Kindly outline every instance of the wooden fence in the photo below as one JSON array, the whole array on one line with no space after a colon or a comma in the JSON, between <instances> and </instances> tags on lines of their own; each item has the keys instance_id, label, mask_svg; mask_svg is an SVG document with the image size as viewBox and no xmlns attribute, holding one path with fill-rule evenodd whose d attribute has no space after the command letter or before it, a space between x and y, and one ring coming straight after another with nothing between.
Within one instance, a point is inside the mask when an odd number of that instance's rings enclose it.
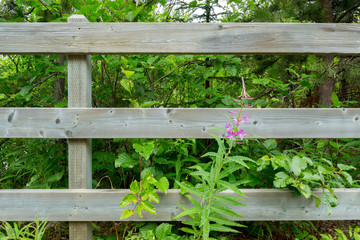
<instances>
[{"instance_id":1,"label":"wooden fence","mask_svg":"<svg viewBox=\"0 0 360 240\"><path fill-rule=\"evenodd\" d=\"M123 108L91 109L91 62L89 54L313 54L360 55L360 24L300 24L254 23L182 24L172 23L89 23L83 16L75 15L69 18L68 23L0 23L0 54L68 54L68 108L0 108L0 138L64 138L69 140L69 189L35 190L0 190L0 220L11 221L32 221L36 216L53 221L70 221L70 239L91 239L91 221L118 221L123 209L118 206L121 200L130 190L91 190L91 138L208 138L210 132L218 134L212 127L223 127L228 119L224 116L228 109L127 109ZM360 109L245 109L251 118L251 122L243 127L248 133L267 138L360 138ZM242 191L249 197L243 202L249 206L233 209L249 220L349 220L360 219L360 189L335 189L340 203L328 217L323 206L316 208L313 200L300 197L294 197L290 191L275 189L248 189ZM160 204L156 206L158 216L145 214L143 220L132 216L131 221L173 221L173 217L181 212L177 202L189 207L189 201L180 194L178 190L170 190L167 196L160 195ZM230 190L221 194L234 194Z\"/></svg>"}]
</instances>

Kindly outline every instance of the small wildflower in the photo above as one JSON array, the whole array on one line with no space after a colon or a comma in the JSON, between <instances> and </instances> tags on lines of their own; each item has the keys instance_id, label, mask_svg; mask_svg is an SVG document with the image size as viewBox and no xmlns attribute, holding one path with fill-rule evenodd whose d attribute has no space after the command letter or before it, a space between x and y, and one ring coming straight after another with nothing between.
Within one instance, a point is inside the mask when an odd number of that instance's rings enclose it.
<instances>
[{"instance_id":1,"label":"small wildflower","mask_svg":"<svg viewBox=\"0 0 360 240\"><path fill-rule=\"evenodd\" d=\"M241 112L244 105L244 101L246 99L252 99L248 93L246 91L245 85L244 78L242 78L242 88L241 95L237 97L241 99L241 101L237 99L232 99L240 106L239 108L239 112L237 117L232 116L231 118L234 124L228 123L226 123L225 128L227 134L226 137L227 138L235 141L239 139L242 140L246 137L247 133L243 129L238 126L242 125L245 122L249 123L248 114L245 114L242 118L241 116ZM251 108L253 106L247 105L245 105L247 108ZM235 143L238 144L243 144L243 143L239 141ZM230 113L235 113L232 111L227 111Z\"/></svg>"}]
</instances>

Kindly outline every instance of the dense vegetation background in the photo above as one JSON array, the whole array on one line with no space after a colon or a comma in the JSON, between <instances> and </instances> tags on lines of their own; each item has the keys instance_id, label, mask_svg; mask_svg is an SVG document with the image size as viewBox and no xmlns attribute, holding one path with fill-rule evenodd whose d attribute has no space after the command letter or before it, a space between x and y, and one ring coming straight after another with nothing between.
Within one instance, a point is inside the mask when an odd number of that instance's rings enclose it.
<instances>
[{"instance_id":1,"label":"dense vegetation background","mask_svg":"<svg viewBox=\"0 0 360 240\"><path fill-rule=\"evenodd\" d=\"M213 108L238 107L232 98L238 96L241 90L241 77L245 78L248 93L253 97L251 104L259 108L295 108L346 107L358 108L360 104L360 58L356 56L324 56L306 55L302 56L253 55L249 56L237 55L93 55L92 59L93 77L93 107L138 107ZM207 0L191 1L139 0L135 1L125 0L2 0L0 7L0 22L65 22L71 14L84 14L90 22L278 22L360 23L360 2L356 0L283 0L225 1ZM310 158L315 165L303 170L310 172L313 166L323 166L332 169L328 175L327 185L331 187L359 187L360 141L356 139L278 139L250 140L246 139L244 144L233 149L234 154L245 156L255 161L248 168L235 171L230 178L242 188L260 188L287 187L302 195L320 184L304 179L302 183L308 187L304 190L294 187L285 180L281 182L277 173L285 170L270 165L268 159L303 157ZM139 154L134 147L136 143L148 148L149 160L142 160L142 169L153 173L156 179L165 176L169 179L171 188L178 188L176 181L189 180L196 184L196 179L191 179L189 167L195 164L206 167L209 159L200 158L205 152L217 149L217 144L212 140L177 139L93 139L93 187L112 188L109 180L103 176L109 176L114 188L129 188L130 182L140 177ZM67 55L2 55L0 59L0 107L67 107ZM65 140L53 139L0 139L0 189L33 188L67 188L67 145ZM268 237L274 232L282 239L297 237L301 239L321 228L321 223L317 226L312 223L249 223L249 229L241 230L256 237ZM132 237L140 229L151 229L148 224L123 223L117 227L123 236ZM99 225L93 225L101 234L116 235L100 229ZM358 169L341 169L338 164L352 166ZM56 230L59 237L67 232ZM334 173L336 168L346 173ZM333 200L329 199L327 204L331 205Z\"/></svg>"}]
</instances>

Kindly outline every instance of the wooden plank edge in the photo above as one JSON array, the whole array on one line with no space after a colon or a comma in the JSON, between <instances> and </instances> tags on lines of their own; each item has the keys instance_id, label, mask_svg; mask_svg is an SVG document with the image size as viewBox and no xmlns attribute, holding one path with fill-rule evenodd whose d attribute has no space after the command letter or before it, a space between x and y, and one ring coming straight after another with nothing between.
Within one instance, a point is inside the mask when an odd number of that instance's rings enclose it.
<instances>
[{"instance_id":1,"label":"wooden plank edge","mask_svg":"<svg viewBox=\"0 0 360 240\"><path fill-rule=\"evenodd\" d=\"M118 221L124 208L118 206L123 197L131 191L127 190L103 190L99 189L93 190L83 189L35 190L26 189L22 190L0 190L0 220L9 221L32 221L37 217L51 221ZM233 210L245 218L235 220L250 221L282 221L305 220L360 220L360 189L334 189L335 194L338 196L339 205L334 208L330 217L326 213L326 208L323 204L318 208L316 208L313 200L302 197L295 197L291 191L284 189L242 189L242 192L248 197L241 202L246 203L247 207L234 207ZM157 210L157 215L152 215L145 212L143 218L134 216L124 221L177 221L172 219L182 211L180 204L190 209L191 205L188 199L179 193L179 190L171 189L166 196L159 192L160 204L154 204ZM314 190L314 194L321 195L322 190ZM235 194L231 191L226 191L221 194Z\"/></svg>"},{"instance_id":2,"label":"wooden plank edge","mask_svg":"<svg viewBox=\"0 0 360 240\"><path fill-rule=\"evenodd\" d=\"M194 109L190 108L152 108L148 109L134 108L88 108L84 109L76 108L72 109L60 108L0 108L0 138L62 138L66 139L85 138L211 138L210 133L225 137L225 133L215 128L223 128L229 120L226 116L229 110L238 111L237 109L205 108ZM248 114L250 122L243 125L243 129L248 133L247 138L360 138L360 109L355 108L341 109L255 109L243 109L242 115Z\"/></svg>"}]
</instances>

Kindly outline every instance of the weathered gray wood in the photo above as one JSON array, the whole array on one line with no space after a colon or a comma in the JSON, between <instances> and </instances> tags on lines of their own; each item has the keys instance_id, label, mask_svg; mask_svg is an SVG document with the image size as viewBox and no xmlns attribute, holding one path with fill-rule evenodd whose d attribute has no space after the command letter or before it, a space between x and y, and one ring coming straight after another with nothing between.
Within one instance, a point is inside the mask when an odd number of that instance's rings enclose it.
<instances>
[{"instance_id":1,"label":"weathered gray wood","mask_svg":"<svg viewBox=\"0 0 360 240\"><path fill-rule=\"evenodd\" d=\"M13 54L56 54L60 53L85 54L117 54L132 53L136 54L143 53L166 54L360 54L360 44L359 40L360 24L327 24L305 23L213 23L209 24L191 23L69 23L0 23L0 53Z\"/></svg>"},{"instance_id":2,"label":"weathered gray wood","mask_svg":"<svg viewBox=\"0 0 360 240\"><path fill-rule=\"evenodd\" d=\"M131 192L128 190L64 190L0 190L0 220L11 221L30 221L34 220L36 216L49 221L118 221L124 208L119 207L119 203L126 194ZM312 199L306 199L303 197L295 197L289 190L273 189L243 189L242 191L248 196L242 202L246 204L246 207L237 207L233 208L234 211L245 217L245 221L295 220L360 220L360 189L335 189L335 193L338 197L339 205L333 209L333 213L329 216L326 213L326 207L322 205L318 208L316 208ZM180 213L182 210L178 203L186 207L191 207L191 203L176 190L170 190L166 196L159 192L160 204L153 203L157 210L157 216L146 213L142 219L136 216L131 217L129 221L174 221L173 217ZM222 194L234 194L230 191L227 191ZM320 195L322 190L318 190L314 192Z\"/></svg>"},{"instance_id":3,"label":"weathered gray wood","mask_svg":"<svg viewBox=\"0 0 360 240\"><path fill-rule=\"evenodd\" d=\"M91 108L91 55L68 55L68 108ZM69 189L81 189L92 188L92 152L91 139L69 139L68 145L69 173ZM70 240L92 240L92 228L91 223L85 222L69 222L69 236ZM79 22L80 25L89 21L82 15L74 15L68 18L68 22Z\"/></svg>"},{"instance_id":4,"label":"weathered gray wood","mask_svg":"<svg viewBox=\"0 0 360 240\"><path fill-rule=\"evenodd\" d=\"M208 133L223 134L218 130L210 129L216 127L223 128L229 120L225 115L230 115L226 109L130 109L126 108L100 109L20 108L0 108L0 137L5 138L11 137L16 138L210 138ZM242 126L249 135L246 137L255 138L250 135L255 135L266 138L360 138L360 109L244 109L242 114L248 114L250 122Z\"/></svg>"}]
</instances>

